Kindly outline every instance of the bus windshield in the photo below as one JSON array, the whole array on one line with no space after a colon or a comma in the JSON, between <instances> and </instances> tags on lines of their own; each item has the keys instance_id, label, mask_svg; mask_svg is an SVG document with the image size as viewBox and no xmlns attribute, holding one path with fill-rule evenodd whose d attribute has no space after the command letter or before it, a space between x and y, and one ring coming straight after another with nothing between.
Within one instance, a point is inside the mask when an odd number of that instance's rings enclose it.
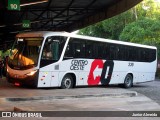
<instances>
[{"instance_id":1,"label":"bus windshield","mask_svg":"<svg viewBox=\"0 0 160 120\"><path fill-rule=\"evenodd\" d=\"M61 36L50 36L46 38L45 43L42 49L42 53L40 63L40 67L44 67L45 66L53 63L58 61L60 59L62 51L64 47L65 43L67 39L67 37Z\"/></svg>"},{"instance_id":2,"label":"bus windshield","mask_svg":"<svg viewBox=\"0 0 160 120\"><path fill-rule=\"evenodd\" d=\"M15 42L11 51L11 55L9 57L8 64L11 68L16 69L26 69L31 68L37 65L38 64L38 60L40 51L42 44L43 38L30 38L26 37L28 38L17 38L17 40Z\"/></svg>"}]
</instances>

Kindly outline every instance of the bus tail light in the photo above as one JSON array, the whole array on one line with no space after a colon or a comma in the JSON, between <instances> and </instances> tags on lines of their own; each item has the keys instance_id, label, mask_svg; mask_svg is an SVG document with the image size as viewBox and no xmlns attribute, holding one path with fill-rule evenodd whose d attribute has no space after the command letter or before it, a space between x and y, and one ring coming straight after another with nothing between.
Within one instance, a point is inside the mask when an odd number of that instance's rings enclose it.
<instances>
[{"instance_id":1,"label":"bus tail light","mask_svg":"<svg viewBox=\"0 0 160 120\"><path fill-rule=\"evenodd\" d=\"M35 74L37 71L38 70L33 70L35 71L32 71L26 74L27 76L31 76Z\"/></svg>"}]
</instances>

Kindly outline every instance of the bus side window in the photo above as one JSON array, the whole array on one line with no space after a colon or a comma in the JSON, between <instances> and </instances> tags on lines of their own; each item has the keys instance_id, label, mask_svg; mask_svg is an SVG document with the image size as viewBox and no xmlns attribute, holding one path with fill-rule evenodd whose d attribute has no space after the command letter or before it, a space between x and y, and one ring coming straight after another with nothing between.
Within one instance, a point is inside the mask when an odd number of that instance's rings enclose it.
<instances>
[{"instance_id":1,"label":"bus side window","mask_svg":"<svg viewBox=\"0 0 160 120\"><path fill-rule=\"evenodd\" d=\"M114 55L115 57L114 53L115 55L115 46L111 45L110 46L110 57L109 55L110 59L110 60L114 60Z\"/></svg>"},{"instance_id":2,"label":"bus side window","mask_svg":"<svg viewBox=\"0 0 160 120\"><path fill-rule=\"evenodd\" d=\"M86 58L92 59L93 57L94 52L93 51L94 46L92 45L94 45L92 41L86 41L85 50L85 52L86 56L85 54Z\"/></svg>"},{"instance_id":3,"label":"bus side window","mask_svg":"<svg viewBox=\"0 0 160 120\"><path fill-rule=\"evenodd\" d=\"M141 62L145 62L145 55L146 57L145 49L141 48L141 54L140 52L141 56Z\"/></svg>"},{"instance_id":4,"label":"bus side window","mask_svg":"<svg viewBox=\"0 0 160 120\"><path fill-rule=\"evenodd\" d=\"M65 52L64 59L73 58L72 45L70 44L68 44Z\"/></svg>"},{"instance_id":5,"label":"bus side window","mask_svg":"<svg viewBox=\"0 0 160 120\"><path fill-rule=\"evenodd\" d=\"M99 57L98 58L99 53L98 55L98 49L97 42L93 42L93 58L98 59Z\"/></svg>"},{"instance_id":6,"label":"bus side window","mask_svg":"<svg viewBox=\"0 0 160 120\"><path fill-rule=\"evenodd\" d=\"M118 60L123 60L124 58L124 46L120 45L119 45L118 58Z\"/></svg>"},{"instance_id":7,"label":"bus side window","mask_svg":"<svg viewBox=\"0 0 160 120\"><path fill-rule=\"evenodd\" d=\"M110 46L108 42L105 47L105 55L104 59L110 60L110 52L109 49L110 51Z\"/></svg>"},{"instance_id":8,"label":"bus side window","mask_svg":"<svg viewBox=\"0 0 160 120\"><path fill-rule=\"evenodd\" d=\"M154 50L150 49L149 52L149 62L151 62L155 60L156 60L156 50Z\"/></svg>"},{"instance_id":9,"label":"bus side window","mask_svg":"<svg viewBox=\"0 0 160 120\"><path fill-rule=\"evenodd\" d=\"M74 46L73 47L74 43L73 45L73 39L70 39L66 49L65 52L63 60L64 59L70 59L74 58L74 50L73 52Z\"/></svg>"},{"instance_id":10,"label":"bus side window","mask_svg":"<svg viewBox=\"0 0 160 120\"><path fill-rule=\"evenodd\" d=\"M85 42L83 40L74 38L71 38L69 42L65 52L64 59L79 58L85 58Z\"/></svg>"},{"instance_id":11,"label":"bus side window","mask_svg":"<svg viewBox=\"0 0 160 120\"><path fill-rule=\"evenodd\" d=\"M115 46L115 51L114 58L115 60L119 60L119 56L118 56L120 52L120 46L118 45Z\"/></svg>"},{"instance_id":12,"label":"bus side window","mask_svg":"<svg viewBox=\"0 0 160 120\"><path fill-rule=\"evenodd\" d=\"M85 58L85 41L84 41L80 39L74 39L74 50L73 48L74 54L74 58Z\"/></svg>"}]
</instances>

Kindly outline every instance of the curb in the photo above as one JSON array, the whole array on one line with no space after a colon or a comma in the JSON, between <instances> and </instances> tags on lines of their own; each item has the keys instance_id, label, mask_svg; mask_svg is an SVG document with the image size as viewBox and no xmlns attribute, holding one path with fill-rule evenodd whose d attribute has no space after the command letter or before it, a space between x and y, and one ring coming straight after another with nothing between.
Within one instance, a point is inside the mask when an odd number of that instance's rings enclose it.
<instances>
[{"instance_id":1,"label":"curb","mask_svg":"<svg viewBox=\"0 0 160 120\"><path fill-rule=\"evenodd\" d=\"M127 96L125 97L129 96L127 97L133 97L137 96L137 92L130 92L128 93L121 93L107 94L101 94L87 95L79 95L65 96L42 96L28 97L21 97L17 98L19 97L13 98L4 98L8 101L10 102L14 102L29 101L34 101L47 100L62 99L67 99L82 98L87 98L102 97L122 97Z\"/></svg>"}]
</instances>

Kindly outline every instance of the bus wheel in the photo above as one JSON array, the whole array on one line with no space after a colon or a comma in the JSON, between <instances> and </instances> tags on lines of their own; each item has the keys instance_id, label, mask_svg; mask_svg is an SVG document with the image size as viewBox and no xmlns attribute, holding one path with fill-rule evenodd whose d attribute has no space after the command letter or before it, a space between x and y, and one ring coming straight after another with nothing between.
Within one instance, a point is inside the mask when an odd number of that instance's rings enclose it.
<instances>
[{"instance_id":1,"label":"bus wheel","mask_svg":"<svg viewBox=\"0 0 160 120\"><path fill-rule=\"evenodd\" d=\"M129 88L132 87L133 81L133 76L132 78L131 74L127 74L127 76L125 78L124 82L124 86L125 88Z\"/></svg>"},{"instance_id":2,"label":"bus wheel","mask_svg":"<svg viewBox=\"0 0 160 120\"><path fill-rule=\"evenodd\" d=\"M74 83L73 85L73 79L71 75L68 74L64 76L61 83L61 87L62 89L66 89L73 88Z\"/></svg>"}]
</instances>

